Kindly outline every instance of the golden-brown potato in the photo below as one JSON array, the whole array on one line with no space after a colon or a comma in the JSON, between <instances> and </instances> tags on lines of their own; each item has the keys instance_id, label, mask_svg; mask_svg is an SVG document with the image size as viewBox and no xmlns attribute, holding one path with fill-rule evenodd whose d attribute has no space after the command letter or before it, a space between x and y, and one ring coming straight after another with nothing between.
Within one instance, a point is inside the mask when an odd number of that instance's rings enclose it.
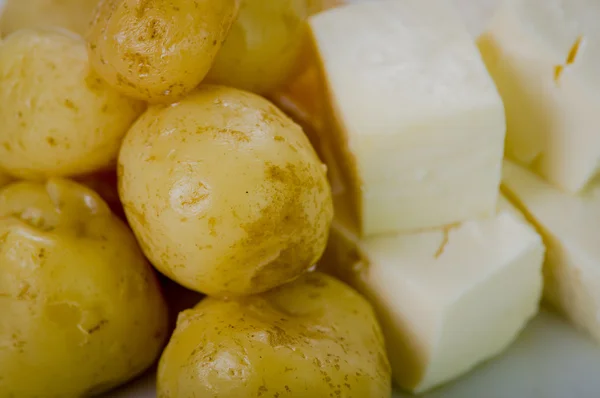
<instances>
[{"instance_id":1,"label":"golden-brown potato","mask_svg":"<svg viewBox=\"0 0 600 398\"><path fill-rule=\"evenodd\" d=\"M299 59L307 33L305 21L309 14L307 0L280 0L276 1L254 0L242 0L238 19L233 25L230 33L222 47L208 76L207 81L240 88L263 94L270 92L283 84L300 66Z\"/></svg>"},{"instance_id":2,"label":"golden-brown potato","mask_svg":"<svg viewBox=\"0 0 600 398\"><path fill-rule=\"evenodd\" d=\"M130 230L112 214L105 203L92 191L78 184L65 180L51 180L46 183L20 182L9 185L0 192L0 397L78 397L101 393L130 379L149 367L159 354L167 337L167 311L158 283L150 266L142 254Z\"/></svg>"},{"instance_id":3,"label":"golden-brown potato","mask_svg":"<svg viewBox=\"0 0 600 398\"><path fill-rule=\"evenodd\" d=\"M258 296L226 301L210 298L205 299L193 309L183 312L178 319L178 325L158 364L158 398L197 397L209 398L310 397L387 398L391 397L391 376L381 330L372 309L365 299L341 282L319 273L308 273L294 282Z\"/></svg>"},{"instance_id":4,"label":"golden-brown potato","mask_svg":"<svg viewBox=\"0 0 600 398\"><path fill-rule=\"evenodd\" d=\"M98 8L87 36L90 61L98 73L120 92L133 97L152 102L170 102L185 95L192 90L204 79L229 31L231 25L237 15L240 0L105 0Z\"/></svg>"},{"instance_id":5,"label":"golden-brown potato","mask_svg":"<svg viewBox=\"0 0 600 398\"><path fill-rule=\"evenodd\" d=\"M5 8L0 19L0 32L5 35L24 28L32 28L56 26L61 27L82 35L86 32L92 17L93 11L99 0L6 0Z\"/></svg>"},{"instance_id":6,"label":"golden-brown potato","mask_svg":"<svg viewBox=\"0 0 600 398\"><path fill-rule=\"evenodd\" d=\"M131 124L144 108L144 104L124 97L111 88L98 77L90 73L84 41L80 37L62 30L41 29L37 30L23 30L12 34L0 43L0 119L2 123L0 130L0 167L13 176L21 178L40 179L52 176L70 176L87 173L114 166L122 138Z\"/></svg>"},{"instance_id":7,"label":"golden-brown potato","mask_svg":"<svg viewBox=\"0 0 600 398\"><path fill-rule=\"evenodd\" d=\"M256 95L236 89L217 86L204 86L180 102L172 105L151 107L133 126L124 140L119 159L119 190L128 219L148 258L162 272L184 286L211 295L239 295L259 293L291 280L315 264L325 248L332 212L331 192L326 179L326 171L301 129L271 103Z\"/></svg>"}]
</instances>

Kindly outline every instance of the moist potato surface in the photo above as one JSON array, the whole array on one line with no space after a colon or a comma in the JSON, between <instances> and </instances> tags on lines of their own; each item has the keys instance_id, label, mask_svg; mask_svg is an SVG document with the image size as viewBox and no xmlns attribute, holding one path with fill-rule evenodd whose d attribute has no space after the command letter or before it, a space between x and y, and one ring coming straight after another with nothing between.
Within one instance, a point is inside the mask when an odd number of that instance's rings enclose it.
<instances>
[{"instance_id":1,"label":"moist potato surface","mask_svg":"<svg viewBox=\"0 0 600 398\"><path fill-rule=\"evenodd\" d=\"M261 295L235 300L222 301L214 298L206 298L194 308L180 314L177 328L160 361L158 373L158 394L160 398L183 397L255 398L262 397L320 397L389 398L391 394L390 368L386 357L382 334L370 305L357 293L339 281L320 273L309 273L292 282Z\"/></svg>"},{"instance_id":2,"label":"moist potato surface","mask_svg":"<svg viewBox=\"0 0 600 398\"><path fill-rule=\"evenodd\" d=\"M122 139L129 127L145 107L143 103L124 97L110 87L90 70L84 41L77 35L61 30L40 28L20 30L0 41L0 118L2 125L0 132L0 168L15 177L33 179L71 176L89 173L114 166Z\"/></svg>"},{"instance_id":3,"label":"moist potato surface","mask_svg":"<svg viewBox=\"0 0 600 398\"><path fill-rule=\"evenodd\" d=\"M216 58L207 80L213 83L236 87L262 94L269 93L282 85L295 73L300 71L302 66L301 54L307 35L306 19L309 14L309 7L306 0L281 0L275 1L253 0L242 0L238 19L232 26L231 31Z\"/></svg>"},{"instance_id":4,"label":"moist potato surface","mask_svg":"<svg viewBox=\"0 0 600 398\"><path fill-rule=\"evenodd\" d=\"M152 102L170 102L183 96L191 91L203 80L228 34L230 27L237 15L240 0L104 0L97 10L87 36L90 61L97 72L116 89L129 96Z\"/></svg>"},{"instance_id":5,"label":"moist potato surface","mask_svg":"<svg viewBox=\"0 0 600 398\"><path fill-rule=\"evenodd\" d=\"M223 296L259 293L292 280L315 264L324 250L333 211L330 189L326 179L326 171L300 127L268 101L256 95L236 89L217 86L205 86L173 106L152 106L134 125L124 140L119 162L119 191L128 219L148 258L163 273L188 288L212 295Z\"/></svg>"},{"instance_id":6,"label":"moist potato surface","mask_svg":"<svg viewBox=\"0 0 600 398\"><path fill-rule=\"evenodd\" d=\"M0 189L0 396L25 398L32 397L78 397L102 393L129 380L149 367L160 353L168 333L167 310L156 277L140 250L131 232L109 209L99 196L81 185L65 180L51 180L47 183L19 182Z\"/></svg>"}]
</instances>

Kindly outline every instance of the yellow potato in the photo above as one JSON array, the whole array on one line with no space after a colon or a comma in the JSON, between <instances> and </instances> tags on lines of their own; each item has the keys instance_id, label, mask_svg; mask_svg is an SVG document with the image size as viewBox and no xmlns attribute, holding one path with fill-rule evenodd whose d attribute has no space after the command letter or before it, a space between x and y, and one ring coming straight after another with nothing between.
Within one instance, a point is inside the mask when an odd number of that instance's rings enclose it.
<instances>
[{"instance_id":1,"label":"yellow potato","mask_svg":"<svg viewBox=\"0 0 600 398\"><path fill-rule=\"evenodd\" d=\"M92 191L76 183L58 179L44 183L22 182L9 185L0 191L0 397L32 397L58 398L87 396L100 393L127 381L149 367L159 355L167 336L167 312L156 277L141 252L130 230L112 214L105 203Z\"/></svg>"},{"instance_id":2,"label":"yellow potato","mask_svg":"<svg viewBox=\"0 0 600 398\"><path fill-rule=\"evenodd\" d=\"M87 35L90 60L97 72L113 86L121 92L132 97L152 102L170 102L185 95L192 90L203 80L210 68L237 14L240 0L105 0L98 9Z\"/></svg>"},{"instance_id":3,"label":"yellow potato","mask_svg":"<svg viewBox=\"0 0 600 398\"><path fill-rule=\"evenodd\" d=\"M342 5L349 0L307 0L309 7L309 13L312 15L323 11L328 9Z\"/></svg>"},{"instance_id":4,"label":"yellow potato","mask_svg":"<svg viewBox=\"0 0 600 398\"><path fill-rule=\"evenodd\" d=\"M270 92L283 84L300 66L299 60L307 32L305 21L309 14L307 0L279 0L275 1L255 0L242 0L238 19L232 27L229 35L217 57L207 79L211 82L240 88L263 94Z\"/></svg>"},{"instance_id":5,"label":"yellow potato","mask_svg":"<svg viewBox=\"0 0 600 398\"><path fill-rule=\"evenodd\" d=\"M183 312L178 319L178 325L159 363L157 386L159 398L193 397L214 398L304 397L389 398L391 394L391 376L382 334L372 309L365 299L341 282L319 273L309 273L292 283L263 294L237 300L223 301L213 298L205 299L193 309Z\"/></svg>"},{"instance_id":6,"label":"yellow potato","mask_svg":"<svg viewBox=\"0 0 600 398\"><path fill-rule=\"evenodd\" d=\"M327 182L325 166L321 163L300 127L267 100L245 91L217 86L205 86L175 105L152 107L135 123L124 140L119 159L119 186L121 198L129 221L148 258L161 272L190 289L213 295L242 295L262 292L293 279L315 264L325 247L333 211L330 187Z\"/></svg>"},{"instance_id":7,"label":"yellow potato","mask_svg":"<svg viewBox=\"0 0 600 398\"><path fill-rule=\"evenodd\" d=\"M55 26L62 27L82 35L86 32L92 17L94 8L98 4L98 0L6 0L5 8L0 19L0 31L3 34L9 34L20 29L27 28L33 28Z\"/></svg>"},{"instance_id":8,"label":"yellow potato","mask_svg":"<svg viewBox=\"0 0 600 398\"><path fill-rule=\"evenodd\" d=\"M88 173L114 165L122 138L131 124L144 109L143 104L120 95L99 78L90 73L84 41L79 37L64 31L42 29L38 30L22 30L11 35L0 43L0 119L2 123L0 130L0 167L15 177L34 179L40 179L52 176L69 176Z\"/></svg>"}]
</instances>

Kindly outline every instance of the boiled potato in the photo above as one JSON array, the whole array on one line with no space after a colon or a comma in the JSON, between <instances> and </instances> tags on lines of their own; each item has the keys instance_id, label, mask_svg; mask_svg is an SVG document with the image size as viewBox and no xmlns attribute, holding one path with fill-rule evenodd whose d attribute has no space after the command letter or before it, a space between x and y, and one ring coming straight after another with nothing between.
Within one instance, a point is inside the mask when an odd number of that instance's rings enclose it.
<instances>
[{"instance_id":1,"label":"boiled potato","mask_svg":"<svg viewBox=\"0 0 600 398\"><path fill-rule=\"evenodd\" d=\"M52 176L69 176L88 173L108 167L115 164L121 140L129 127L144 108L143 103L123 97L97 77L90 73L84 40L69 32L47 29L18 31L0 42L0 118L2 125L0 132L0 167L17 178L40 179Z\"/></svg>"},{"instance_id":2,"label":"boiled potato","mask_svg":"<svg viewBox=\"0 0 600 398\"><path fill-rule=\"evenodd\" d=\"M307 0L280 0L276 1L254 0L242 0L239 16L215 61L214 65L207 78L210 82L241 88L263 94L271 91L282 85L292 75L299 65L299 59L307 33L305 21L309 14Z\"/></svg>"},{"instance_id":3,"label":"boiled potato","mask_svg":"<svg viewBox=\"0 0 600 398\"><path fill-rule=\"evenodd\" d=\"M300 127L267 100L253 94L236 89L217 86L205 86L173 106L153 106L135 123L124 140L119 159L119 190L128 219L147 256L160 271L190 289L217 296L253 294L265 291L295 278L314 264L324 251L333 210L331 192L326 179L326 171Z\"/></svg>"},{"instance_id":4,"label":"boiled potato","mask_svg":"<svg viewBox=\"0 0 600 398\"><path fill-rule=\"evenodd\" d=\"M120 220L111 214L107 206L93 191L73 182L57 179L46 183L28 182L13 183L0 191L0 397L82 397L100 393L121 384L148 368L159 354L167 336L167 313L157 280L130 231Z\"/></svg>"},{"instance_id":5,"label":"boiled potato","mask_svg":"<svg viewBox=\"0 0 600 398\"><path fill-rule=\"evenodd\" d=\"M62 27L82 35L86 32L92 17L93 11L99 0L6 0L6 4L0 20L0 32L3 34L9 34L20 29L55 26Z\"/></svg>"},{"instance_id":6,"label":"boiled potato","mask_svg":"<svg viewBox=\"0 0 600 398\"><path fill-rule=\"evenodd\" d=\"M211 398L306 397L389 398L391 394L390 367L386 356L382 333L372 309L365 299L341 282L319 273L309 273L292 283L260 295L237 300L223 301L213 298L204 299L194 309L183 312L178 319L178 325L159 363L157 386L159 398L196 397Z\"/></svg>"},{"instance_id":7,"label":"boiled potato","mask_svg":"<svg viewBox=\"0 0 600 398\"><path fill-rule=\"evenodd\" d=\"M186 94L196 87L207 74L237 14L240 0L104 0L97 11L87 36L91 63L99 74L118 90L127 95L152 102L170 102Z\"/></svg>"}]
</instances>

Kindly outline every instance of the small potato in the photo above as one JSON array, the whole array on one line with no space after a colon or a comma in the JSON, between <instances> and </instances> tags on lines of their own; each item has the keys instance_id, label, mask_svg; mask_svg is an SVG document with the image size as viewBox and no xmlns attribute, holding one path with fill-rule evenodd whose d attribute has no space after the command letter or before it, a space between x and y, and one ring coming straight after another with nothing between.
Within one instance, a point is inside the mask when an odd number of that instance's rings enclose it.
<instances>
[{"instance_id":1,"label":"small potato","mask_svg":"<svg viewBox=\"0 0 600 398\"><path fill-rule=\"evenodd\" d=\"M231 25L237 15L240 0L104 0L99 7L87 35L90 60L97 72L114 87L123 93L132 97L152 102L170 102L185 95L192 90L204 79L229 31Z\"/></svg>"},{"instance_id":2,"label":"small potato","mask_svg":"<svg viewBox=\"0 0 600 398\"><path fill-rule=\"evenodd\" d=\"M56 26L61 27L82 35L86 32L92 17L94 8L98 4L98 0L6 0L6 4L0 20L0 32L3 34L9 34L18 30L26 28L32 28Z\"/></svg>"},{"instance_id":3,"label":"small potato","mask_svg":"<svg viewBox=\"0 0 600 398\"><path fill-rule=\"evenodd\" d=\"M229 35L217 57L206 81L240 88L262 94L268 93L279 87L299 69L301 64L299 57L302 51L307 32L305 21L309 14L307 0L279 0L275 1L255 0L242 0L238 19L232 27Z\"/></svg>"},{"instance_id":4,"label":"small potato","mask_svg":"<svg viewBox=\"0 0 600 398\"><path fill-rule=\"evenodd\" d=\"M124 140L119 159L119 191L129 221L148 258L161 272L190 289L216 296L252 294L262 292L292 280L316 263L324 250L333 213L331 191L326 179L326 170L300 127L268 101L256 95L236 89L217 86L204 86L180 102L172 105L151 107L133 126Z\"/></svg>"},{"instance_id":5,"label":"small potato","mask_svg":"<svg viewBox=\"0 0 600 398\"><path fill-rule=\"evenodd\" d=\"M123 97L97 77L90 73L84 41L79 37L66 31L42 29L38 30L22 30L11 35L0 43L0 119L2 123L0 130L0 167L15 177L30 179L41 179L53 176L70 176L89 173L114 165L122 138L131 124L144 109L143 103Z\"/></svg>"},{"instance_id":6,"label":"small potato","mask_svg":"<svg viewBox=\"0 0 600 398\"><path fill-rule=\"evenodd\" d=\"M258 296L228 301L208 298L199 303L194 309L183 312L178 319L178 325L159 363L157 385L159 398L197 397L216 398L302 397L389 398L391 394L391 375L381 330L371 307L360 295L339 281L320 273L308 273L294 282Z\"/></svg>"},{"instance_id":7,"label":"small potato","mask_svg":"<svg viewBox=\"0 0 600 398\"><path fill-rule=\"evenodd\" d=\"M166 306L154 273L142 254L130 230L117 218L111 214L106 204L92 191L76 183L57 179L45 183L23 182L12 184L0 190L0 396L25 398L32 397L58 398L87 396L102 393L138 375L151 365L158 356L166 340L168 323Z\"/></svg>"}]
</instances>

